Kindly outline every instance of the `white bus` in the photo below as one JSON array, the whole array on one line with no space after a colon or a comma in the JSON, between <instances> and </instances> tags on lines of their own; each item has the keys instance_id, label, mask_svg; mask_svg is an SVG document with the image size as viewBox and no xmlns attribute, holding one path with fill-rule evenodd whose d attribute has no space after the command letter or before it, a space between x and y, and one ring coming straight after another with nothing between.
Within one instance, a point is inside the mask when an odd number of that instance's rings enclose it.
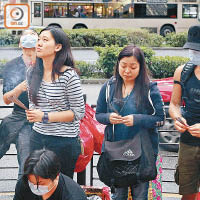
<instances>
[{"instance_id":1,"label":"white bus","mask_svg":"<svg viewBox=\"0 0 200 200\"><path fill-rule=\"evenodd\" d=\"M170 32L180 32L187 31L189 26L194 25L198 23L199 10L198 7L197 0L182 0L182 2L174 2L177 0L168 0L168 2L162 2L166 0L135 0L132 2L129 0L113 2L85 1L61 1L33 0L30 1L31 11L31 24L33 25L46 26L50 24L58 24L67 29L86 28L90 29L99 28L121 28L125 29L136 28L146 28L153 32L163 35L165 35Z\"/></svg>"},{"instance_id":2,"label":"white bus","mask_svg":"<svg viewBox=\"0 0 200 200\"><path fill-rule=\"evenodd\" d=\"M172 32L182 32L188 30L189 26L194 25L199 23L198 19L199 17L199 10L197 0L119 0L100 0L80 1L50 0L16 0L16 3L29 3L31 10L31 26L46 26L50 24L57 24L66 29L88 28L89 29L118 28L126 29L137 28L144 28L162 35Z\"/></svg>"}]
</instances>

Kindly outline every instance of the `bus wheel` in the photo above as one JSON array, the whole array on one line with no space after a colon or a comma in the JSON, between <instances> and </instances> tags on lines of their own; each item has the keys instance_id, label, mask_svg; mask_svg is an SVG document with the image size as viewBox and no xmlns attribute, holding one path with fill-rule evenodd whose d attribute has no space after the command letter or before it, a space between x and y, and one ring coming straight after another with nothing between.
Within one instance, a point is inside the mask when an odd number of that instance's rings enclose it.
<instances>
[{"instance_id":1,"label":"bus wheel","mask_svg":"<svg viewBox=\"0 0 200 200\"><path fill-rule=\"evenodd\" d=\"M87 29L87 27L83 24L77 24L72 28L75 29Z\"/></svg>"},{"instance_id":2,"label":"bus wheel","mask_svg":"<svg viewBox=\"0 0 200 200\"><path fill-rule=\"evenodd\" d=\"M160 35L164 36L164 37L169 33L175 32L174 28L172 26L166 25L167 26L163 26L160 32Z\"/></svg>"},{"instance_id":3,"label":"bus wheel","mask_svg":"<svg viewBox=\"0 0 200 200\"><path fill-rule=\"evenodd\" d=\"M52 23L47 26L50 27L61 28L62 30L62 26L60 24L54 23Z\"/></svg>"}]
</instances>

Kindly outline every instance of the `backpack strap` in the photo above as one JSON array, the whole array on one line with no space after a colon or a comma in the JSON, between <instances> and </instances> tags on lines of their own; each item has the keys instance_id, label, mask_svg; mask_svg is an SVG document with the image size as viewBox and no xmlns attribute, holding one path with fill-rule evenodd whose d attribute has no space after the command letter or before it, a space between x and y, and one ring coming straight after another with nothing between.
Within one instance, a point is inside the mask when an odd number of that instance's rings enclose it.
<instances>
[{"instance_id":1,"label":"backpack strap","mask_svg":"<svg viewBox=\"0 0 200 200\"><path fill-rule=\"evenodd\" d=\"M110 95L110 81L108 81L106 87L106 103L108 103Z\"/></svg>"},{"instance_id":2,"label":"backpack strap","mask_svg":"<svg viewBox=\"0 0 200 200\"><path fill-rule=\"evenodd\" d=\"M110 106L111 108L112 106L110 102L110 86L114 80L117 80L115 79L117 78L113 77L107 82L106 89L106 96L107 110ZM113 130L112 136L112 139L114 139L114 123L112 128ZM107 140L108 136L109 135L105 134L105 140Z\"/></svg>"},{"instance_id":3,"label":"backpack strap","mask_svg":"<svg viewBox=\"0 0 200 200\"><path fill-rule=\"evenodd\" d=\"M192 73L193 72L196 65L192 64L194 63L189 62L188 63L187 62L183 68L182 72L181 73L181 84L183 84L184 86L185 83L190 77Z\"/></svg>"},{"instance_id":4,"label":"backpack strap","mask_svg":"<svg viewBox=\"0 0 200 200\"><path fill-rule=\"evenodd\" d=\"M191 76L193 72L195 67L197 66L193 64L194 63L189 62L188 63L187 62L183 68L182 73L181 71L181 76L180 80L182 91L182 98L183 100L188 98L188 95L185 89L185 84L189 79Z\"/></svg>"}]
</instances>

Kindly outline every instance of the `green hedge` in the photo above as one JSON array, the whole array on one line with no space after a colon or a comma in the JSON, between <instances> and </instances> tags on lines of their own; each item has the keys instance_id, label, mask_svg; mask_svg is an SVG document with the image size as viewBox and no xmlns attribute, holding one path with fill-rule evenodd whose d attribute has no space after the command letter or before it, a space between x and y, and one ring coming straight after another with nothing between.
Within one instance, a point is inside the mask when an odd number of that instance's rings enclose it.
<instances>
[{"instance_id":1,"label":"green hedge","mask_svg":"<svg viewBox=\"0 0 200 200\"><path fill-rule=\"evenodd\" d=\"M151 61L148 66L150 71L153 78L164 78L173 76L175 70L178 66L182 65L188 61L189 61L189 59L184 57L174 56L164 56L166 57L158 56L153 56L151 59Z\"/></svg>"},{"instance_id":2,"label":"green hedge","mask_svg":"<svg viewBox=\"0 0 200 200\"><path fill-rule=\"evenodd\" d=\"M78 70L79 74L80 75L82 79L98 78L100 78L98 77L104 78L104 74L102 70L98 69L97 65L96 64L88 63L84 61L77 61L76 60L75 65Z\"/></svg>"},{"instance_id":3,"label":"green hedge","mask_svg":"<svg viewBox=\"0 0 200 200\"><path fill-rule=\"evenodd\" d=\"M117 45L121 47L126 45L130 43L133 43L139 46L148 46L159 47L163 45L164 39L163 37L157 34L153 34L148 32L147 30L141 29L130 30L114 29L77 29L73 30L65 30L66 34L69 36L71 45L73 47L90 47L99 46L104 47L108 45Z\"/></svg>"},{"instance_id":4,"label":"green hedge","mask_svg":"<svg viewBox=\"0 0 200 200\"><path fill-rule=\"evenodd\" d=\"M145 47L141 47L142 51L143 50L146 62L149 69L152 77L155 78L161 78L173 76L175 69L179 66L185 63L189 60L188 58L175 56L171 57L169 56L161 57L155 56L154 57L155 53L151 48ZM113 70L116 63L119 52L122 50L122 47L114 46L108 46L104 48L100 47L95 47L95 49L98 53L99 54L99 58L97 62L98 67L103 71L106 77L106 78L110 78L113 74Z\"/></svg>"},{"instance_id":5,"label":"green hedge","mask_svg":"<svg viewBox=\"0 0 200 200\"><path fill-rule=\"evenodd\" d=\"M113 75L113 71L115 64L116 64L118 55L123 48L116 45L110 45L112 46L100 47L95 47L95 49L99 55L99 58L97 62L98 68L102 70L107 78L111 77ZM147 47L141 47L142 51L143 50L146 61L147 64L151 63L151 59L154 54L155 56L155 53L151 48Z\"/></svg>"},{"instance_id":6,"label":"green hedge","mask_svg":"<svg viewBox=\"0 0 200 200\"><path fill-rule=\"evenodd\" d=\"M87 78L110 78L113 74L113 70L116 63L119 52L121 51L123 47L120 47L116 45L112 45L110 46L106 46L105 48L101 47L95 47L95 49L98 53L99 54L99 58L95 64L89 63L82 61L76 61L76 67L80 71L80 75L82 79ZM147 65L153 78L161 78L173 76L175 69L179 66L185 63L189 60L188 58L175 56L173 57L167 56L163 57L159 56L155 56L155 53L151 48L147 47L141 47L141 48L144 52L145 57ZM2 78L2 73L3 67L6 61L7 60L0 60L0 78Z\"/></svg>"},{"instance_id":7,"label":"green hedge","mask_svg":"<svg viewBox=\"0 0 200 200\"><path fill-rule=\"evenodd\" d=\"M5 63L8 62L4 59L2 60L0 60L0 79L4 78L2 76L2 75Z\"/></svg>"},{"instance_id":8,"label":"green hedge","mask_svg":"<svg viewBox=\"0 0 200 200\"><path fill-rule=\"evenodd\" d=\"M86 63L88 62L82 61L76 61L75 64L79 74L83 80L85 77L86 79L93 78L97 78L101 77L104 78L104 74L103 74L102 70L100 70L98 69L96 64ZM8 61L4 59L2 60L0 60L0 79L4 78L2 76L2 75L6 61L7 63Z\"/></svg>"},{"instance_id":9,"label":"green hedge","mask_svg":"<svg viewBox=\"0 0 200 200\"><path fill-rule=\"evenodd\" d=\"M176 33L178 34L172 33L168 34L165 38L159 35L154 33L150 33L146 30L142 29L132 29L128 30L116 29L74 29L72 30L65 30L66 34L69 36L71 45L73 47L90 47L99 46L104 47L108 45L117 45L122 47L128 44L132 43L139 46L154 47L168 46L175 47L182 47L186 41L187 37L187 32L181 33ZM19 35L12 35L10 30L0 30L0 46L5 46L12 45L17 46L19 42ZM36 29L37 32L40 32L40 29Z\"/></svg>"},{"instance_id":10,"label":"green hedge","mask_svg":"<svg viewBox=\"0 0 200 200\"><path fill-rule=\"evenodd\" d=\"M113 75L113 71L115 64L116 64L118 55L120 51L121 51L123 47L120 47L116 45L110 45L112 46L100 47L95 47L95 49L99 55L99 60L98 58L97 63L98 69L101 69L105 75L107 77L105 78L109 78Z\"/></svg>"},{"instance_id":11,"label":"green hedge","mask_svg":"<svg viewBox=\"0 0 200 200\"><path fill-rule=\"evenodd\" d=\"M17 35L12 35L11 31L7 30L0 30L0 46L18 46L19 40L19 36Z\"/></svg>"},{"instance_id":12,"label":"green hedge","mask_svg":"<svg viewBox=\"0 0 200 200\"><path fill-rule=\"evenodd\" d=\"M72 30L65 30L66 34L69 36L70 42L72 47L89 47L100 46L104 47L108 45L117 45L121 47L131 43L135 44L139 46L148 46L159 47L163 45L164 39L163 37L157 34L153 34L148 32L147 30L141 29L126 30L118 29L74 29ZM0 33L0 46L6 46L9 44L16 45L14 46L18 45L19 41L19 36L12 35L10 31L5 30L1 30Z\"/></svg>"},{"instance_id":13,"label":"green hedge","mask_svg":"<svg viewBox=\"0 0 200 200\"><path fill-rule=\"evenodd\" d=\"M166 35L165 40L166 45L172 47L184 47L182 46L186 43L187 39L187 33L185 32L181 32L183 33L171 33Z\"/></svg>"}]
</instances>

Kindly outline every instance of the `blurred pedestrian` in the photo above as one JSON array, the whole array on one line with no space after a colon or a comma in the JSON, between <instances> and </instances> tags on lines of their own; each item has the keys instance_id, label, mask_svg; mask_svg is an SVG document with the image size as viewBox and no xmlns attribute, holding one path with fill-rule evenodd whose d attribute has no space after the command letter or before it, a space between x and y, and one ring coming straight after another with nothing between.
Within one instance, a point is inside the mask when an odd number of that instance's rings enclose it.
<instances>
[{"instance_id":1,"label":"blurred pedestrian","mask_svg":"<svg viewBox=\"0 0 200 200\"><path fill-rule=\"evenodd\" d=\"M38 36L36 32L32 30L27 30L21 35L19 46L22 50L22 55L6 63L3 73L3 97L4 103L8 105L12 103L11 97L12 98L14 97L19 99L27 108L29 107L28 96L26 89L26 73L30 65L34 65L36 58L36 49L35 49ZM32 124L27 121L25 112L24 108L21 107L14 103L14 108L11 114L4 118L0 126L0 159L4 156L9 149L11 143L15 143L16 145L18 162L19 166L19 170L18 179L22 175L23 171L23 166L26 159L29 154L30 140L30 136Z\"/></svg>"},{"instance_id":2,"label":"blurred pedestrian","mask_svg":"<svg viewBox=\"0 0 200 200\"><path fill-rule=\"evenodd\" d=\"M189 28L187 41L183 48L189 49L189 55L190 61L184 65L178 67L174 74L174 83L172 95L169 110L170 115L174 121L174 125L177 130L181 133L180 136L179 154L178 163L178 167L176 171L176 181L179 185L179 193L183 195L182 198L184 200L193 200L197 199L199 189L200 181L200 38L200 25L196 25ZM182 99L184 102L184 106L181 111Z\"/></svg>"},{"instance_id":3,"label":"blurred pedestrian","mask_svg":"<svg viewBox=\"0 0 200 200\"><path fill-rule=\"evenodd\" d=\"M60 164L58 159L55 153L51 151L47 150L36 150L30 154L25 163L24 170L24 174L22 178L18 182L15 189L15 193L14 200L33 200L37 199L50 200L86 200L87 198L83 190L77 183L70 178L61 173L60 172Z\"/></svg>"},{"instance_id":4,"label":"blurred pedestrian","mask_svg":"<svg viewBox=\"0 0 200 200\"><path fill-rule=\"evenodd\" d=\"M74 11L74 15L73 16L77 18L80 17L80 14L77 8L75 8Z\"/></svg>"},{"instance_id":5,"label":"blurred pedestrian","mask_svg":"<svg viewBox=\"0 0 200 200\"><path fill-rule=\"evenodd\" d=\"M102 87L98 98L96 112L96 119L101 123L107 125L105 131L106 136L108 141L119 141L133 138L141 129L149 129L151 132L150 136L155 155L157 158L158 150L158 136L157 127L162 126L165 118L162 99L159 91L155 82L154 83L150 82L143 52L138 46L130 45L124 48L119 54L114 72L114 76L106 83ZM148 192L149 182L141 182L136 185L131 185L131 191L133 199L139 199L148 200ZM128 186L123 188L116 188L113 198L115 200L127 200L128 194ZM107 84L111 85L109 91L107 89ZM103 145L102 151L104 151L104 147Z\"/></svg>"},{"instance_id":6,"label":"blurred pedestrian","mask_svg":"<svg viewBox=\"0 0 200 200\"><path fill-rule=\"evenodd\" d=\"M36 65L30 75L29 84L29 93L31 108L26 112L28 121L34 123L30 146L32 151L46 147L56 153L60 160L61 164L61 172L69 177L73 178L74 170L77 159L81 152L81 148L79 136L79 121L84 116L85 108L82 90L79 78L74 67L74 61L72 55L68 37L62 29L53 27L47 27L40 32L37 47L37 55L38 59Z\"/></svg>"}]
</instances>

